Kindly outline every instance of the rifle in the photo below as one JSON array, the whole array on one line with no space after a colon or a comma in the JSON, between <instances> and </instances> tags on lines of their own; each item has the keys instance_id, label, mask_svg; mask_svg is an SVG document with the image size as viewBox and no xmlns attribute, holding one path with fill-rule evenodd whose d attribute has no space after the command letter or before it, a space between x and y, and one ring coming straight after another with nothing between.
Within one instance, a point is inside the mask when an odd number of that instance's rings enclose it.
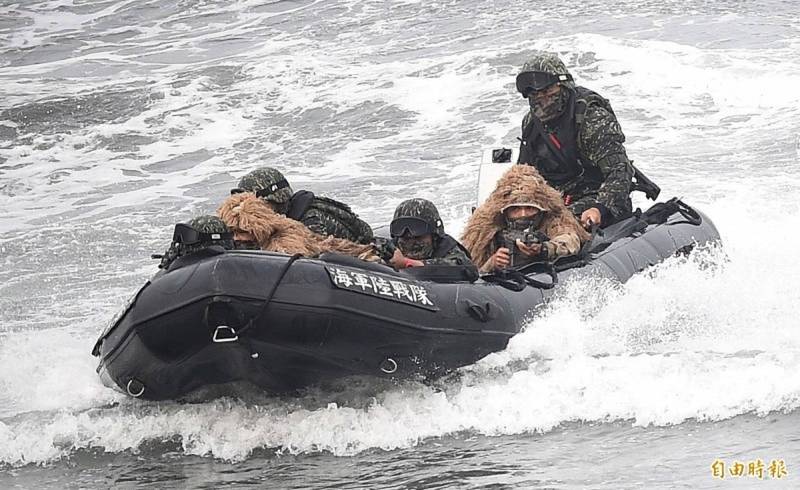
<instances>
[{"instance_id":1,"label":"rifle","mask_svg":"<svg viewBox=\"0 0 800 490\"><path fill-rule=\"evenodd\" d=\"M531 257L523 255L516 244L517 239L528 247L535 244L542 244L547 241L549 241L549 237L541 231L528 229L521 230L506 230L503 232L504 244L509 251L511 256L510 267L514 267L522 259L523 264L531 262Z\"/></svg>"},{"instance_id":2,"label":"rifle","mask_svg":"<svg viewBox=\"0 0 800 490\"><path fill-rule=\"evenodd\" d=\"M631 165L634 171L634 177L633 186L631 191L639 191L644 193L649 200L656 200L661 191L660 187L653 182L648 178L637 168L631 163Z\"/></svg>"}]
</instances>

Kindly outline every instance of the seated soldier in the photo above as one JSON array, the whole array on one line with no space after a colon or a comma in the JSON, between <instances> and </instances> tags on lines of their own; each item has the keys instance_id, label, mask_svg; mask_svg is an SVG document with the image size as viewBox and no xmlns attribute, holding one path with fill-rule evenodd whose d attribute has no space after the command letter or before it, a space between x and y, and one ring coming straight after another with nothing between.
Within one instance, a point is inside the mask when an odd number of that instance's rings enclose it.
<instances>
[{"instance_id":1,"label":"seated soldier","mask_svg":"<svg viewBox=\"0 0 800 490\"><path fill-rule=\"evenodd\" d=\"M233 235L221 219L211 215L203 215L194 218L185 224L180 223L175 226L172 242L168 250L162 255L156 255L152 257L162 259L158 267L162 269L170 269L174 262L190 255L194 258L199 258L203 256L219 253L219 248L226 250L231 250L235 247ZM180 260L179 264L185 261Z\"/></svg>"},{"instance_id":2,"label":"seated soldier","mask_svg":"<svg viewBox=\"0 0 800 490\"><path fill-rule=\"evenodd\" d=\"M560 257L576 254L590 236L565 205L558 191L549 186L534 167L515 165L502 176L492 194L475 211L468 222L462 237L462 241L471 254L476 265L485 273L510 267L519 267L534 262L553 261Z\"/></svg>"},{"instance_id":3,"label":"seated soldier","mask_svg":"<svg viewBox=\"0 0 800 490\"><path fill-rule=\"evenodd\" d=\"M312 231L323 236L332 236L363 244L369 244L373 237L372 229L368 224L360 219L347 205L333 199L314 195L311 191L301 190L295 193L281 172L271 167L262 167L247 174L239 182L237 188L231 190L231 194L246 192L254 193L272 207L274 211L302 223Z\"/></svg>"},{"instance_id":4,"label":"seated soldier","mask_svg":"<svg viewBox=\"0 0 800 490\"><path fill-rule=\"evenodd\" d=\"M301 223L276 212L268 202L251 192L243 192L232 195L222 203L217 212L220 217L232 232L237 248L248 248L290 254L300 254L306 257L317 257L323 253L332 252L348 255L370 261L379 260L372 245L356 243L332 236L322 236L313 232Z\"/></svg>"},{"instance_id":5,"label":"seated soldier","mask_svg":"<svg viewBox=\"0 0 800 490\"><path fill-rule=\"evenodd\" d=\"M394 251L391 257L387 262L395 268L400 269L430 265L473 265L466 249L452 237L445 233L441 219L437 209L432 202L424 199L416 198L404 201L396 208L390 229Z\"/></svg>"}]
</instances>

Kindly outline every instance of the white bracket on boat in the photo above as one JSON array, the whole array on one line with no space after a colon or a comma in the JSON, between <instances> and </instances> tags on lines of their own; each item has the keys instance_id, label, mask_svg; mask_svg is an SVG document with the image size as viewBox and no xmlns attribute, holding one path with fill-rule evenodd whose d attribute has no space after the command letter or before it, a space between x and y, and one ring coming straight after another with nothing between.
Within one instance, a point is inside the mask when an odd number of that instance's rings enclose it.
<instances>
[{"instance_id":1,"label":"white bracket on boat","mask_svg":"<svg viewBox=\"0 0 800 490\"><path fill-rule=\"evenodd\" d=\"M225 325L221 325L216 327L213 336L213 343L221 343L234 342L238 340L238 336L233 328ZM226 332L225 336L220 336L220 331L225 331L229 332L229 336Z\"/></svg>"}]
</instances>

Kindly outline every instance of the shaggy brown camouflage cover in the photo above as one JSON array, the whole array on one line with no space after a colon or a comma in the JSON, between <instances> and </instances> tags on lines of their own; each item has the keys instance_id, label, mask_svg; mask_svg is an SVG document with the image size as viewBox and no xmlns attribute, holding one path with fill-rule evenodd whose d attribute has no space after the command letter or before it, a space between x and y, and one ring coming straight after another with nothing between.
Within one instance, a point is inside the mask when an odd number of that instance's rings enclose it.
<instances>
[{"instance_id":1,"label":"shaggy brown camouflage cover","mask_svg":"<svg viewBox=\"0 0 800 490\"><path fill-rule=\"evenodd\" d=\"M462 235L461 243L469 250L475 264L481 267L495 251L494 240L495 234L506 226L502 209L512 205L532 205L538 207L546 214L540 228L553 242L569 242L569 250L575 249L574 242L580 249L580 244L589 239L590 235L586 232L575 217L564 204L560 193L550 186L546 182L535 168L527 165L515 165L502 176L495 189L483 204L476 209L470 218Z\"/></svg>"},{"instance_id":2,"label":"shaggy brown camouflage cover","mask_svg":"<svg viewBox=\"0 0 800 490\"><path fill-rule=\"evenodd\" d=\"M313 232L301 223L275 212L262 200L253 193L246 192L232 195L217 210L218 215L233 232L238 230L251 233L262 250L291 254L299 253L307 257L316 257L325 252L334 252L354 256L365 260L376 261L378 257L373 246L359 244L331 236L325 237Z\"/></svg>"}]
</instances>

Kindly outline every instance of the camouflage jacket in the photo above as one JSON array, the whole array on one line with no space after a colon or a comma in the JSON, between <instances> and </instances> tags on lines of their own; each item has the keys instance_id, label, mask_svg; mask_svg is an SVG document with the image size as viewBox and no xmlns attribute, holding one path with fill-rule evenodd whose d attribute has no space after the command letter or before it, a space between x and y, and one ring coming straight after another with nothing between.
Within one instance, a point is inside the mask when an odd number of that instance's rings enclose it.
<instances>
[{"instance_id":1,"label":"camouflage jacket","mask_svg":"<svg viewBox=\"0 0 800 490\"><path fill-rule=\"evenodd\" d=\"M444 237L440 238L431 258L421 261L427 265L471 265L472 262L468 252L459 242L449 235L445 234Z\"/></svg>"},{"instance_id":2,"label":"camouflage jacket","mask_svg":"<svg viewBox=\"0 0 800 490\"><path fill-rule=\"evenodd\" d=\"M519 163L534 165L550 184L561 192L574 214L579 215L585 210L594 207L600 209L605 225L623 218L631 212L630 192L632 188L633 168L624 148L625 137L610 105L604 98L585 88L577 87L566 112L551 125L536 124L530 110L523 120Z\"/></svg>"},{"instance_id":3,"label":"camouflage jacket","mask_svg":"<svg viewBox=\"0 0 800 490\"><path fill-rule=\"evenodd\" d=\"M287 216L301 222L312 231L324 236L330 235L358 243L366 244L371 242L373 238L373 232L370 226L362 220L345 204L330 198L316 196L308 191L298 191L291 199Z\"/></svg>"}]
</instances>

